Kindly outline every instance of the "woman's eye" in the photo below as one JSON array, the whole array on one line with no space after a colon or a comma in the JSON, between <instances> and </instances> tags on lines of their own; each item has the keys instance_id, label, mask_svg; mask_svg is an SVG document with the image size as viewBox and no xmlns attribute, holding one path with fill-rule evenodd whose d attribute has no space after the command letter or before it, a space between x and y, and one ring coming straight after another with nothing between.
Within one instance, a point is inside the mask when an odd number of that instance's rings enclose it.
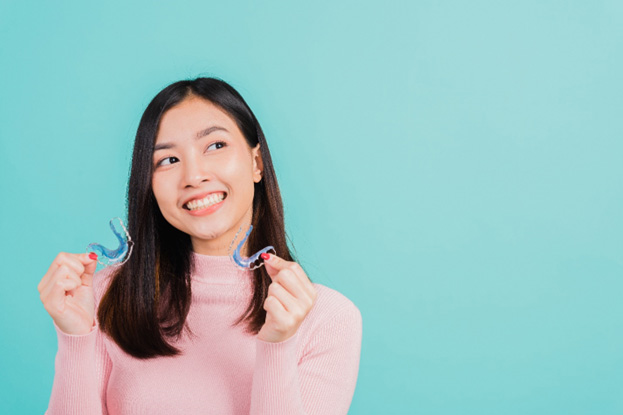
<instances>
[{"instance_id":1,"label":"woman's eye","mask_svg":"<svg viewBox=\"0 0 623 415\"><path fill-rule=\"evenodd\" d=\"M176 157L167 157L163 159L156 164L156 166L157 166L166 165L162 163L165 161L171 159L176 159Z\"/></svg>"},{"instance_id":2,"label":"woman's eye","mask_svg":"<svg viewBox=\"0 0 623 415\"><path fill-rule=\"evenodd\" d=\"M226 147L226 143L221 141L218 141L214 143L209 146L208 145L208 149L213 146L216 145L220 144L221 146L220 148L224 147L225 145Z\"/></svg>"}]
</instances>

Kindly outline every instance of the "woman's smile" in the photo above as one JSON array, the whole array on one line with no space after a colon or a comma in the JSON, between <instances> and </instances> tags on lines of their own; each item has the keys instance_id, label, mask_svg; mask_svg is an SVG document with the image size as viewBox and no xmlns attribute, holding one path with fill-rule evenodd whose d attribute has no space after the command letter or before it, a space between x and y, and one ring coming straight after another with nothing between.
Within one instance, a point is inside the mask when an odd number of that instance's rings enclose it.
<instances>
[{"instance_id":1,"label":"woman's smile","mask_svg":"<svg viewBox=\"0 0 623 415\"><path fill-rule=\"evenodd\" d=\"M189 214L193 216L203 216L211 214L216 211L225 203L226 195L225 193L220 193L218 194L213 194L203 199L194 200L185 205L185 209L187 209Z\"/></svg>"},{"instance_id":2,"label":"woman's smile","mask_svg":"<svg viewBox=\"0 0 623 415\"><path fill-rule=\"evenodd\" d=\"M201 194L186 201L183 205L184 208L188 210L195 210L201 207L206 207L221 201L226 197L226 192L218 191L216 192L210 192Z\"/></svg>"}]
</instances>

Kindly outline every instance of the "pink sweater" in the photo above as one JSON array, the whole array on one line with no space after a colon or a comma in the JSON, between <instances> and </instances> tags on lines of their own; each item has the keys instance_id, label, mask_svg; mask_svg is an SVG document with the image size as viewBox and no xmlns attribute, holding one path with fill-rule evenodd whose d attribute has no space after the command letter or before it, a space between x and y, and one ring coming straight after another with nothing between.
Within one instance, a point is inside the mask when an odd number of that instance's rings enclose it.
<instances>
[{"instance_id":1,"label":"pink sweater","mask_svg":"<svg viewBox=\"0 0 623 415\"><path fill-rule=\"evenodd\" d=\"M314 283L318 294L316 302L294 336L280 343L265 342L243 332L242 327L230 328L230 324L242 313L251 294L252 272L236 267L227 256L210 256L192 253L198 271L192 276L192 303L187 321L197 338L190 339L185 335L175 345L183 349L183 355L142 360L128 355L100 330L96 319L93 331L84 335L70 335L63 332L55 324L58 340L54 380L47 415L185 414L318 415L347 414L354 392L358 374L362 336L362 319L359 309L344 295L323 285ZM108 284L111 268L104 268L94 274L94 291L97 306Z\"/></svg>"}]
</instances>

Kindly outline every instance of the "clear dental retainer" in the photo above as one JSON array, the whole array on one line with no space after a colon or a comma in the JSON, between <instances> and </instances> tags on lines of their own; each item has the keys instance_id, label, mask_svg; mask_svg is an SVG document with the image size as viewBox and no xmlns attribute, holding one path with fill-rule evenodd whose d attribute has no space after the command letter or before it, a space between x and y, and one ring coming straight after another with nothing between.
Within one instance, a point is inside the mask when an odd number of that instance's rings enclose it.
<instances>
[{"instance_id":1,"label":"clear dental retainer","mask_svg":"<svg viewBox=\"0 0 623 415\"><path fill-rule=\"evenodd\" d=\"M98 256L97 262L104 266L117 266L121 265L127 261L131 255L133 244L134 244L120 217L113 217L109 223L112 230L119 242L119 246L113 250L109 249L98 243L92 243L87 246L87 252L95 252ZM114 219L118 219L122 229L120 230L115 228Z\"/></svg>"},{"instance_id":2,"label":"clear dental retainer","mask_svg":"<svg viewBox=\"0 0 623 415\"><path fill-rule=\"evenodd\" d=\"M230 244L228 251L228 254L231 260L238 266L246 269L253 270L258 268L264 265L264 261L261 257L261 253L265 253L272 251L273 255L277 255L273 246L268 246L260 250L251 256L246 258L241 256L240 250L246 241L254 226L250 225L249 229L233 253L231 254L232 247L242 229L241 226Z\"/></svg>"}]
</instances>

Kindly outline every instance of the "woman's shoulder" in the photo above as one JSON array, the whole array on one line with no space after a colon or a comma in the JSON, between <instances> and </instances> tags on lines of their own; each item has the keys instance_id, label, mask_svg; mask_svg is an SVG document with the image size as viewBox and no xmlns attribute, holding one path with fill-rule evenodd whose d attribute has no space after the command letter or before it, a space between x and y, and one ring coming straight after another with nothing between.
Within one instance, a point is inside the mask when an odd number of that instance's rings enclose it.
<instances>
[{"instance_id":1,"label":"woman's shoulder","mask_svg":"<svg viewBox=\"0 0 623 415\"><path fill-rule=\"evenodd\" d=\"M356 319L361 319L361 314L359 309L352 300L342 293L334 289L319 283L313 283L314 287L316 288L317 296L315 304L310 312L309 316L316 320L322 320L324 321L334 319L338 316L347 316L347 318Z\"/></svg>"},{"instance_id":2,"label":"woman's shoulder","mask_svg":"<svg viewBox=\"0 0 623 415\"><path fill-rule=\"evenodd\" d=\"M334 289L318 283L312 283L318 292L315 303L303 322L300 331L301 353L305 355L312 353L312 349L320 348L322 350L335 347L339 344L350 344L346 347L356 347L352 345L361 344L363 326L361 312L351 299L342 293Z\"/></svg>"}]
</instances>

